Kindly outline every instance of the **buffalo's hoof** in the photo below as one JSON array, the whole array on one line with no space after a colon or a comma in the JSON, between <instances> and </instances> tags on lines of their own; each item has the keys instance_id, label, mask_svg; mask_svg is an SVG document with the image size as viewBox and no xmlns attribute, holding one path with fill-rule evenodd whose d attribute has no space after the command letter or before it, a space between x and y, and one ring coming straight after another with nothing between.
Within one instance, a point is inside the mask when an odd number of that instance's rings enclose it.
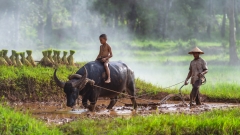
<instances>
[{"instance_id":1,"label":"buffalo's hoof","mask_svg":"<svg viewBox=\"0 0 240 135\"><path fill-rule=\"evenodd\" d=\"M108 107L105 109L111 110L112 108L113 107Z\"/></svg>"},{"instance_id":2,"label":"buffalo's hoof","mask_svg":"<svg viewBox=\"0 0 240 135\"><path fill-rule=\"evenodd\" d=\"M88 108L88 105L87 104L83 104L84 109L85 108Z\"/></svg>"},{"instance_id":3,"label":"buffalo's hoof","mask_svg":"<svg viewBox=\"0 0 240 135\"><path fill-rule=\"evenodd\" d=\"M95 105L88 105L88 107L86 108L90 109L88 110L92 112L95 111Z\"/></svg>"}]
</instances>

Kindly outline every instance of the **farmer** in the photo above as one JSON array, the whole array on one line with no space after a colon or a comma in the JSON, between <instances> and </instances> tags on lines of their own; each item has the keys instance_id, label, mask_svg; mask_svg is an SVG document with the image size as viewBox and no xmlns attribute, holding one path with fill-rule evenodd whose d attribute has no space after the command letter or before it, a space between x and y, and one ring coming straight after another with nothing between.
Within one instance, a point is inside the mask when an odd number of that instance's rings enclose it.
<instances>
[{"instance_id":1,"label":"farmer","mask_svg":"<svg viewBox=\"0 0 240 135\"><path fill-rule=\"evenodd\" d=\"M203 77L208 71L207 63L198 55L203 54L205 53L202 51L197 47L196 47L190 51L189 54L192 54L194 56L194 60L192 60L190 64L189 71L188 75L185 81L185 85L188 85L188 81L191 77L192 90L190 94L190 109L193 105L194 100L196 101L196 105L201 105L199 89L202 84L203 79L204 79Z\"/></svg>"},{"instance_id":2,"label":"farmer","mask_svg":"<svg viewBox=\"0 0 240 135\"><path fill-rule=\"evenodd\" d=\"M106 34L103 34L99 36L100 43L103 45L100 46L100 50L98 55L96 59L97 60L103 63L107 74L108 78L105 82L105 83L109 83L111 82L110 73L109 66L108 68L109 59L113 56L112 53L111 47L106 43L107 39L107 38Z\"/></svg>"}]
</instances>

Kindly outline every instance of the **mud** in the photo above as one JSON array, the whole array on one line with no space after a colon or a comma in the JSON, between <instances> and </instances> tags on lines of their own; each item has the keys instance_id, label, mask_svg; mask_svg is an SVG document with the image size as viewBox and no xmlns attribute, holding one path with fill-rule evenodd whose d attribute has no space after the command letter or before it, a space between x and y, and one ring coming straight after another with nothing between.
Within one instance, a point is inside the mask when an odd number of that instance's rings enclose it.
<instances>
[{"instance_id":1,"label":"mud","mask_svg":"<svg viewBox=\"0 0 240 135\"><path fill-rule=\"evenodd\" d=\"M49 124L62 124L76 120L88 118L97 119L120 117L129 118L135 115L141 115L143 116L153 114L179 113L190 114L197 114L215 109L226 109L230 108L239 107L239 105L234 103L204 103L204 105L198 106L191 108L187 105L182 104L180 101L169 101L164 104L156 106L156 105L143 106L139 106L137 110L135 110L131 107L125 107L123 103L130 103L130 100L126 99L122 99L121 101L117 103L113 109L107 110L106 108L110 100L99 100L97 103L95 112L90 112L86 109L81 106L77 106L73 109L66 106L64 102L34 102L24 103L20 102L16 103L11 103L11 107L17 110L22 112L27 113L38 119L42 120ZM146 104L146 102L136 101L139 103ZM160 100L151 100L156 103Z\"/></svg>"}]
</instances>

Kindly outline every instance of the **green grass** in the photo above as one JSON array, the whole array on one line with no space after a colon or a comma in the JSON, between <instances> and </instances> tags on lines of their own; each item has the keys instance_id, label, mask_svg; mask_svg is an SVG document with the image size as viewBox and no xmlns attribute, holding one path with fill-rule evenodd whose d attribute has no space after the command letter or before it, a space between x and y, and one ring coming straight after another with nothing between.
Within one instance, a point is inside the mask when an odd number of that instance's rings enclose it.
<instances>
[{"instance_id":1,"label":"green grass","mask_svg":"<svg viewBox=\"0 0 240 135\"><path fill-rule=\"evenodd\" d=\"M138 78L135 80L136 86L136 87L138 90L137 96L138 95L145 94L149 93L149 95L154 95L160 92L175 93L175 94L179 91L175 88L168 88L166 89L162 87L154 85L151 83L145 82L145 81Z\"/></svg>"},{"instance_id":2,"label":"green grass","mask_svg":"<svg viewBox=\"0 0 240 135\"><path fill-rule=\"evenodd\" d=\"M53 79L53 77L54 69L52 68L37 66L39 67L12 67L0 66L0 87L1 91L0 92L0 96L4 96L8 99L15 101L24 101L28 100L35 101L49 101L53 100L53 101L58 99L64 97L64 94L62 89L57 86L56 85ZM76 72L78 68L74 67L68 67L70 68L63 67L59 67L58 70L57 74L60 79L64 81L66 81L68 76Z\"/></svg>"},{"instance_id":3,"label":"green grass","mask_svg":"<svg viewBox=\"0 0 240 135\"><path fill-rule=\"evenodd\" d=\"M33 78L37 80L38 81L48 82L53 79L52 78L54 70L53 68L39 66L37 67L28 67L24 66L22 67L4 66L0 66L0 70L2 71L0 74L0 78L1 80L10 79L15 80L13 79L18 79L24 77ZM68 68L61 66L63 67L59 67L58 70L59 78L67 80L66 76L71 74L75 72L77 68L73 68L73 67Z\"/></svg>"},{"instance_id":4,"label":"green grass","mask_svg":"<svg viewBox=\"0 0 240 135\"><path fill-rule=\"evenodd\" d=\"M129 119L124 118L106 119L86 119L74 122L59 127L66 134L78 134L99 135L103 134L105 135L109 134L110 135L133 135L158 134L171 135L169 134L182 135L188 135L193 134L197 135L208 134L240 134L240 115L238 107L237 109L227 110L215 110L211 112L201 113L203 114L197 115L173 114L163 114L147 116L136 116Z\"/></svg>"},{"instance_id":5,"label":"green grass","mask_svg":"<svg viewBox=\"0 0 240 135\"><path fill-rule=\"evenodd\" d=\"M136 76L138 74L144 74L141 79L136 79L136 85L139 90L138 94L151 93L150 95L153 95L159 92L178 93L178 90L183 83L170 88L171 89L164 89L164 88L185 80L186 77L188 72L188 66L163 66L159 65L156 67L144 67L146 68L139 67L139 69L136 67L137 72L135 72ZM239 94L240 86L239 81L240 71L238 66L213 66L209 65L209 71L206 75L207 81L207 83L200 88L200 93L206 95L211 98L214 99L224 100L227 99L235 99L239 101L240 97L240 92ZM190 85L182 87L182 91L183 93L188 95L190 92L192 87L193 86ZM146 71L146 73L145 74L138 71ZM145 78L144 81L142 78Z\"/></svg>"},{"instance_id":6,"label":"green grass","mask_svg":"<svg viewBox=\"0 0 240 135\"><path fill-rule=\"evenodd\" d=\"M52 125L51 127L47 126L45 123L40 121L33 118L28 114L23 114L7 107L2 107L4 106L0 104L0 134L3 135L59 135L63 134L62 132L58 130L55 126Z\"/></svg>"}]
</instances>

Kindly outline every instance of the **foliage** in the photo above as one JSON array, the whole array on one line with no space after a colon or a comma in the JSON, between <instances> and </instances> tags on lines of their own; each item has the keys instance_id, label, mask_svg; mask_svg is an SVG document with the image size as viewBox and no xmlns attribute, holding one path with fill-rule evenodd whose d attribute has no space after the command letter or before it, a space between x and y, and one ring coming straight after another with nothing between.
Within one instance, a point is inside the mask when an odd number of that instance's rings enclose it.
<instances>
[{"instance_id":1,"label":"foliage","mask_svg":"<svg viewBox=\"0 0 240 135\"><path fill-rule=\"evenodd\" d=\"M14 134L23 135L28 134L41 135L45 134L50 135L54 135L58 134L58 135L62 134L56 127L52 125L53 126L49 127L45 124L44 123L33 118L32 117L31 115L27 114L23 114L7 107L4 107L1 103L0 105L0 134L5 135L16 135Z\"/></svg>"},{"instance_id":2,"label":"foliage","mask_svg":"<svg viewBox=\"0 0 240 135\"><path fill-rule=\"evenodd\" d=\"M91 135L99 134L97 135L104 134L115 135L119 134L124 135L129 135L142 134L140 135L149 134L163 134L168 135L173 134L180 135L193 134L197 135L206 134L239 134L240 122L239 112L239 108L235 109L229 110L215 110L211 112L207 112L199 115L171 114L164 114L145 116L135 116L129 119L123 118L118 118L114 119L110 118L102 120L103 119L98 119L94 120L90 119L86 119L79 121L73 122L59 127L65 134L93 134Z\"/></svg>"},{"instance_id":3,"label":"foliage","mask_svg":"<svg viewBox=\"0 0 240 135\"><path fill-rule=\"evenodd\" d=\"M227 36L221 37L221 32L227 33L229 24L228 20L223 23L224 17L226 13L225 7L226 5L225 0L180 0L176 1L172 0L152 0L151 2L144 0L132 0L134 1L124 0L120 1L108 0L96 1L98 0L84 0L80 1L76 0L67 1L61 0L31 0L33 1L24 0L20 1L16 0L3 0L0 2L1 8L0 13L2 18L0 22L0 27L2 30L0 33L3 47L7 47L10 45L16 47L23 46L33 48L37 46L46 48L53 46L69 46L69 41L74 49L76 42L79 46L79 43L84 44L90 41L104 31L106 33L119 40L125 40L134 37L141 39L146 39L177 40L181 39L186 41L192 39L197 39L203 41L211 41L226 40ZM240 2L236 1L235 8L236 24L239 23L239 8ZM236 29L238 35L239 28L237 24Z\"/></svg>"}]
</instances>

